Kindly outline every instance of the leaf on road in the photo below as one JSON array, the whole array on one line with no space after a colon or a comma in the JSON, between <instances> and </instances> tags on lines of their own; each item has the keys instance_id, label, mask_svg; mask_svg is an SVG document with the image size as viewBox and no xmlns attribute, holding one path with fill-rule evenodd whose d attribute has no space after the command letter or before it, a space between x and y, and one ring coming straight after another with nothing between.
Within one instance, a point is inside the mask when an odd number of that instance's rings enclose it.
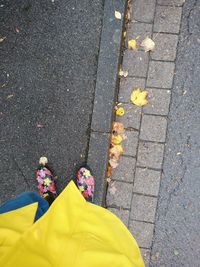
<instances>
[{"instance_id":1,"label":"leaf on road","mask_svg":"<svg viewBox=\"0 0 200 267\"><path fill-rule=\"evenodd\" d=\"M142 90L138 88L134 90L133 91L131 95L131 99L132 103L138 106L143 106L147 104L148 104L148 100L145 98L148 96L148 92L146 91L142 91Z\"/></svg>"},{"instance_id":2,"label":"leaf on road","mask_svg":"<svg viewBox=\"0 0 200 267\"><path fill-rule=\"evenodd\" d=\"M125 79L128 75L128 71L125 71L121 69L119 71L119 76L121 77L125 77Z\"/></svg>"},{"instance_id":3,"label":"leaf on road","mask_svg":"<svg viewBox=\"0 0 200 267\"><path fill-rule=\"evenodd\" d=\"M124 151L121 145L120 144L118 145L113 145L110 149L110 159L114 159L113 158L117 160L119 160L120 156L122 155Z\"/></svg>"},{"instance_id":4,"label":"leaf on road","mask_svg":"<svg viewBox=\"0 0 200 267\"><path fill-rule=\"evenodd\" d=\"M115 18L121 20L122 16L120 12L119 11L115 11Z\"/></svg>"},{"instance_id":5,"label":"leaf on road","mask_svg":"<svg viewBox=\"0 0 200 267\"><path fill-rule=\"evenodd\" d=\"M39 163L39 164L45 166L48 162L48 161L47 157L43 156L41 158L40 156Z\"/></svg>"},{"instance_id":6,"label":"leaf on road","mask_svg":"<svg viewBox=\"0 0 200 267\"><path fill-rule=\"evenodd\" d=\"M111 178L107 178L106 180L109 184L111 182ZM112 168L111 167L111 169L112 169ZM110 176L111 176L111 175L110 174Z\"/></svg>"},{"instance_id":7,"label":"leaf on road","mask_svg":"<svg viewBox=\"0 0 200 267\"><path fill-rule=\"evenodd\" d=\"M128 49L137 50L137 41L134 39L132 39L128 41Z\"/></svg>"},{"instance_id":8,"label":"leaf on road","mask_svg":"<svg viewBox=\"0 0 200 267\"><path fill-rule=\"evenodd\" d=\"M174 255L177 256L179 255L179 251L176 249L174 249Z\"/></svg>"},{"instance_id":9,"label":"leaf on road","mask_svg":"<svg viewBox=\"0 0 200 267\"><path fill-rule=\"evenodd\" d=\"M0 39L0 43L1 43L7 38L5 37L1 37Z\"/></svg>"},{"instance_id":10,"label":"leaf on road","mask_svg":"<svg viewBox=\"0 0 200 267\"><path fill-rule=\"evenodd\" d=\"M123 107L120 107L116 109L116 115L119 116L123 116L125 113L125 111Z\"/></svg>"},{"instance_id":11,"label":"leaf on road","mask_svg":"<svg viewBox=\"0 0 200 267\"><path fill-rule=\"evenodd\" d=\"M113 126L112 131L113 129L113 134L119 134L120 135L125 133L124 125L122 123L118 122L113 122Z\"/></svg>"},{"instance_id":12,"label":"leaf on road","mask_svg":"<svg viewBox=\"0 0 200 267\"><path fill-rule=\"evenodd\" d=\"M107 173L107 177L111 177L112 173L112 168L110 164L108 164Z\"/></svg>"},{"instance_id":13,"label":"leaf on road","mask_svg":"<svg viewBox=\"0 0 200 267\"><path fill-rule=\"evenodd\" d=\"M144 48L145 52L152 51L155 49L155 44L153 40L151 38L147 37L141 42L140 46Z\"/></svg>"},{"instance_id":14,"label":"leaf on road","mask_svg":"<svg viewBox=\"0 0 200 267\"><path fill-rule=\"evenodd\" d=\"M13 95L15 94L11 94L7 96L7 99L9 99L15 96Z\"/></svg>"},{"instance_id":15,"label":"leaf on road","mask_svg":"<svg viewBox=\"0 0 200 267\"><path fill-rule=\"evenodd\" d=\"M123 137L119 135L112 135L111 143L114 145L118 145L119 144L123 141Z\"/></svg>"},{"instance_id":16,"label":"leaf on road","mask_svg":"<svg viewBox=\"0 0 200 267\"><path fill-rule=\"evenodd\" d=\"M42 124L38 123L37 126L37 128L43 128L46 127Z\"/></svg>"}]
</instances>

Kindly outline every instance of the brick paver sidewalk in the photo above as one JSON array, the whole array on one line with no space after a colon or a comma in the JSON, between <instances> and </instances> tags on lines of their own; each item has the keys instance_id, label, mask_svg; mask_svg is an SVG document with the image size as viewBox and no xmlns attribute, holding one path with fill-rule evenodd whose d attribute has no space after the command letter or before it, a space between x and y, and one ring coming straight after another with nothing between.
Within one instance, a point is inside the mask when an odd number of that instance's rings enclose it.
<instances>
[{"instance_id":1,"label":"brick paver sidewalk","mask_svg":"<svg viewBox=\"0 0 200 267\"><path fill-rule=\"evenodd\" d=\"M146 266L149 266L154 230L154 226L160 182L162 175L162 169L165 147L167 127L167 121L171 97L171 91L175 70L175 62L180 26L183 0L132 0L132 16L131 21L128 26L127 39L134 39L139 36L139 42L148 36L154 40L156 45L155 52L147 53L139 49L138 51L129 50L125 50L123 60L123 69L128 70L129 74L127 78L121 79L119 92L118 101L124 103L124 107L126 111L125 116L116 119L123 123L126 128L126 134L128 138L124 142L124 146L125 152L120 161L120 165L114 171L112 177L112 181L109 186L114 182L117 190L115 194L110 194L108 189L107 200L107 204L108 208L123 220L139 243L145 260ZM137 87L144 88L149 92L149 104L142 108L135 106L130 103L130 97L132 90Z\"/></svg>"}]
</instances>

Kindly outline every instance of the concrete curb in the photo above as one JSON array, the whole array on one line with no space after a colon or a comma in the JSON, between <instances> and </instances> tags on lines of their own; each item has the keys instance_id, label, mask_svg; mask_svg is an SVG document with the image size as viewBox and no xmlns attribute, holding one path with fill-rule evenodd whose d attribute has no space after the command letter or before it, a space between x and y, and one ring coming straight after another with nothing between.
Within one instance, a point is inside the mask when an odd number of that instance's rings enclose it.
<instances>
[{"instance_id":1,"label":"concrete curb","mask_svg":"<svg viewBox=\"0 0 200 267\"><path fill-rule=\"evenodd\" d=\"M113 115L113 110L117 95L119 78L118 77L118 73L121 56L122 35L125 18L125 12L127 0L117 0L115 1L105 0L104 7L104 13L101 37L98 64L96 84L93 110L91 128L91 132L89 144L89 148L87 160L87 164L92 168L95 178L96 178L95 203L99 205L105 206L106 180L108 153L110 142L110 134L112 126ZM115 18L115 11L119 11L123 16L120 20Z\"/></svg>"}]
</instances>

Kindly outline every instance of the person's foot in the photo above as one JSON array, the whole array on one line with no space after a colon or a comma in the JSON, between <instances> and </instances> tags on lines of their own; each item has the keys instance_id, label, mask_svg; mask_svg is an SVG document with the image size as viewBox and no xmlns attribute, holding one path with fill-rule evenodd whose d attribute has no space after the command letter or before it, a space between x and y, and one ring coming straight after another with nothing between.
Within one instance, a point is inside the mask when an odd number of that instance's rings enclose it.
<instances>
[{"instance_id":1,"label":"person's foot","mask_svg":"<svg viewBox=\"0 0 200 267\"><path fill-rule=\"evenodd\" d=\"M91 173L91 172L88 168L84 167L82 167L78 170L77 175L77 185L79 189L79 190L83 196L86 200L86 201L94 203L94 178Z\"/></svg>"},{"instance_id":2,"label":"person's foot","mask_svg":"<svg viewBox=\"0 0 200 267\"><path fill-rule=\"evenodd\" d=\"M56 197L57 195L55 184L52 172L50 170L47 166L48 161L47 158L44 157L40 158L40 159L38 168L36 172L36 178L38 182L38 188L40 196L43 197L51 204Z\"/></svg>"}]
</instances>

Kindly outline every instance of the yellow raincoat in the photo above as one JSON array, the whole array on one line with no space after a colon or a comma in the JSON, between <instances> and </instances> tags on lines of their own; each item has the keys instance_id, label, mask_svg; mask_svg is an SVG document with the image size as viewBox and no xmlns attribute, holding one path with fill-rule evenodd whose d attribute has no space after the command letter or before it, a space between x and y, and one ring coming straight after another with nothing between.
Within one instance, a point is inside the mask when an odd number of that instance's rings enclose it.
<instances>
[{"instance_id":1,"label":"yellow raincoat","mask_svg":"<svg viewBox=\"0 0 200 267\"><path fill-rule=\"evenodd\" d=\"M38 221L34 223L34 219L37 208L37 203L31 204L21 208L0 215L0 266L3 267L144 267L144 265L137 243L124 225L117 217L107 210L103 208L87 202L82 196L73 182L71 181L65 189L54 202L49 209Z\"/></svg>"}]
</instances>

